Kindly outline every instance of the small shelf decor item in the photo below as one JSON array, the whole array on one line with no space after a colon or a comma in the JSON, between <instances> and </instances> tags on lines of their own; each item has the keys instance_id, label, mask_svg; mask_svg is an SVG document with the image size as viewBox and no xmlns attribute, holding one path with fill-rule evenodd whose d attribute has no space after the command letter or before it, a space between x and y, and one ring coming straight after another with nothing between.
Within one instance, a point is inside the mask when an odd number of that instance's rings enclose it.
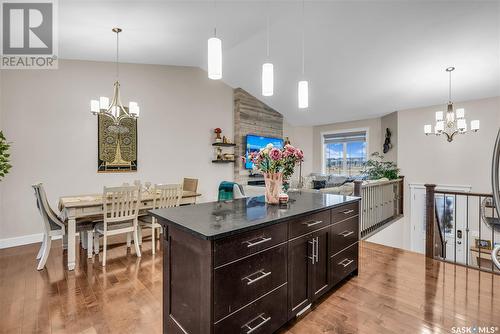
<instances>
[{"instance_id":1,"label":"small shelf decor item","mask_svg":"<svg viewBox=\"0 0 500 334\"><path fill-rule=\"evenodd\" d=\"M221 135L222 131L220 128L216 128L215 127L214 132L216 135L215 142L218 143L222 143L222 139Z\"/></svg>"},{"instance_id":2,"label":"small shelf decor item","mask_svg":"<svg viewBox=\"0 0 500 334\"><path fill-rule=\"evenodd\" d=\"M9 152L10 145L7 141L2 131L0 131L0 182L8 173L12 166L9 162L10 153Z\"/></svg>"},{"instance_id":3,"label":"small shelf decor item","mask_svg":"<svg viewBox=\"0 0 500 334\"><path fill-rule=\"evenodd\" d=\"M265 195L266 203L271 204L279 204L279 197L282 192L283 182L287 183L293 174L295 166L302 162L304 156L303 151L288 144L283 147L282 149L274 147L272 144L268 144L265 148L258 151L251 152L249 158L253 163L256 170L263 174L266 188ZM245 161L245 157L241 158Z\"/></svg>"}]
</instances>

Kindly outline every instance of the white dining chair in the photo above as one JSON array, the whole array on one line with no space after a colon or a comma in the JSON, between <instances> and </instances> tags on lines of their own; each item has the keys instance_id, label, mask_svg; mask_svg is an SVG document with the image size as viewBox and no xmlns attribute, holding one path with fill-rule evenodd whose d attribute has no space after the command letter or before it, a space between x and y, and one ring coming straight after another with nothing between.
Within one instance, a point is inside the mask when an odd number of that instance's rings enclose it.
<instances>
[{"instance_id":1,"label":"white dining chair","mask_svg":"<svg viewBox=\"0 0 500 334\"><path fill-rule=\"evenodd\" d=\"M102 266L106 266L107 240L108 237L113 235L133 233L136 256L141 257L141 253L138 241L138 216L140 200L140 188L137 186L122 186L120 187L104 187L103 194L103 221L95 225L94 232L94 248L97 255L99 252L99 237L103 236L103 251Z\"/></svg>"},{"instance_id":2,"label":"white dining chair","mask_svg":"<svg viewBox=\"0 0 500 334\"><path fill-rule=\"evenodd\" d=\"M32 186L35 192L36 204L42 218L43 234L42 244L36 258L39 262L37 266L37 270L41 270L44 268L50 252L51 244L52 239L66 235L66 225L58 216L55 211L51 208L47 199L46 193L42 183L33 184ZM81 237L87 236L87 233L93 229L93 221L80 221L77 225L76 231L79 232Z\"/></svg>"},{"instance_id":3,"label":"white dining chair","mask_svg":"<svg viewBox=\"0 0 500 334\"><path fill-rule=\"evenodd\" d=\"M179 206L182 198L183 190L183 186L180 184L155 184L152 191L154 197L153 198L153 209L167 208ZM156 245L156 241L155 230L158 229L161 231L162 226L158 223L156 218L149 215L139 217L140 228L144 227L151 228L152 232L151 234L152 240L152 254L155 254Z\"/></svg>"}]
</instances>

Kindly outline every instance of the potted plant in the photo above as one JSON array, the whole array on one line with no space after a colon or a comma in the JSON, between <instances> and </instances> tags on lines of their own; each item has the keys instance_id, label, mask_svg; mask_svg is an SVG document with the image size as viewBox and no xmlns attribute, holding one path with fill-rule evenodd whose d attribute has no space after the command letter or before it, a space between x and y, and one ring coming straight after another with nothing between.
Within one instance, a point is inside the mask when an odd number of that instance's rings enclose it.
<instances>
[{"instance_id":1,"label":"potted plant","mask_svg":"<svg viewBox=\"0 0 500 334\"><path fill-rule=\"evenodd\" d=\"M10 145L7 141L2 131L0 131L0 181L7 175L12 166L10 165L9 160L10 155L9 151Z\"/></svg>"},{"instance_id":2,"label":"potted plant","mask_svg":"<svg viewBox=\"0 0 500 334\"><path fill-rule=\"evenodd\" d=\"M221 143L222 141L221 134L222 130L220 128L216 128L215 127L214 132L216 135L215 142L217 143Z\"/></svg>"},{"instance_id":3,"label":"potted plant","mask_svg":"<svg viewBox=\"0 0 500 334\"><path fill-rule=\"evenodd\" d=\"M302 150L296 148L289 144L285 145L283 149L276 148L271 144L269 144L258 152L255 151L250 154L249 158L254 163L254 168L263 174L266 187L265 197L268 204L279 204L279 196L282 190L283 182L287 183L294 171L294 167L303 160L303 154Z\"/></svg>"},{"instance_id":4,"label":"potted plant","mask_svg":"<svg viewBox=\"0 0 500 334\"><path fill-rule=\"evenodd\" d=\"M364 165L363 174L366 174L370 180L374 180L382 178L387 178L390 180L397 179L400 170L394 162L390 161L384 161L384 156L377 152L371 153L371 157Z\"/></svg>"}]
</instances>

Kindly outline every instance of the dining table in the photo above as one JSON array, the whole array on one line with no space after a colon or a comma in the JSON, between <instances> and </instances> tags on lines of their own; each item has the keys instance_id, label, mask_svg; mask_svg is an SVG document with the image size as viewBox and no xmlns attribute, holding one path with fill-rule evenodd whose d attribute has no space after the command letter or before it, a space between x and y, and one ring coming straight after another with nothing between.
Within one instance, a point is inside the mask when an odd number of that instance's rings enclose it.
<instances>
[{"instance_id":1,"label":"dining table","mask_svg":"<svg viewBox=\"0 0 500 334\"><path fill-rule=\"evenodd\" d=\"M76 247L78 247L76 240L76 227L79 222L87 222L91 219L95 219L102 218L104 213L103 206L103 194L89 194L85 195L64 196L59 199L58 207L60 211L59 218L63 221L67 223L66 233L63 244L67 251L67 267L69 271L74 270L76 263ZM153 209L154 195L149 191L142 191L140 199L141 200L139 214L146 214L148 210ZM195 204L197 198L202 194L192 191L184 191L179 205Z\"/></svg>"}]
</instances>

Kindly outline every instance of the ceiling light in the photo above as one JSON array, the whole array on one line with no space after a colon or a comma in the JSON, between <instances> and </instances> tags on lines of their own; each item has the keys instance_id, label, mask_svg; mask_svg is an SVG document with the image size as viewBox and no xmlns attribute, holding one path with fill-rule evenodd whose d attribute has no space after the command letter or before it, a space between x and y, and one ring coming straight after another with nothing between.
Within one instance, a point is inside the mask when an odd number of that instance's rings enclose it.
<instances>
[{"instance_id":1,"label":"ceiling light","mask_svg":"<svg viewBox=\"0 0 500 334\"><path fill-rule=\"evenodd\" d=\"M448 142L451 142L456 134L462 134L467 133L467 122L465 118L465 112L464 108L459 108L454 110L453 104L451 100L451 74L455 69L454 67L450 67L445 70L449 73L449 101L447 105L446 119L444 119L443 111L437 111L435 115L436 122L434 134L437 135L445 134ZM479 120L473 120L471 123L471 130L475 132L479 131ZM428 135L432 134L432 126L429 124L424 126L424 133Z\"/></svg>"},{"instance_id":2,"label":"ceiling light","mask_svg":"<svg viewBox=\"0 0 500 334\"><path fill-rule=\"evenodd\" d=\"M298 84L298 108L303 109L308 108L308 81L304 80L300 80ZM304 77L305 71L305 49L304 44L305 40L304 17L304 0L302 0L302 77Z\"/></svg>"},{"instance_id":3,"label":"ceiling light","mask_svg":"<svg viewBox=\"0 0 500 334\"><path fill-rule=\"evenodd\" d=\"M267 62L262 65L262 96L272 96L274 92L274 68L273 64L269 60L270 48L269 19L269 8L267 8L267 17L266 50L266 54Z\"/></svg>"},{"instance_id":4,"label":"ceiling light","mask_svg":"<svg viewBox=\"0 0 500 334\"><path fill-rule=\"evenodd\" d=\"M214 0L214 36L208 39L208 67L207 65L208 73L208 77L213 80L218 80L222 78L222 43L221 39L217 38L217 16L216 18L217 10L217 4Z\"/></svg>"},{"instance_id":5,"label":"ceiling light","mask_svg":"<svg viewBox=\"0 0 500 334\"><path fill-rule=\"evenodd\" d=\"M123 30L120 28L113 28L112 30L116 35L116 80L114 84L114 93L110 104L108 97L101 96L98 100L91 100L90 105L91 113L95 115L103 115L112 119L115 124L119 124L122 119L127 118L131 118L135 119L139 117L140 108L136 102L130 102L128 108L123 106L120 97L119 69L119 33Z\"/></svg>"}]
</instances>

